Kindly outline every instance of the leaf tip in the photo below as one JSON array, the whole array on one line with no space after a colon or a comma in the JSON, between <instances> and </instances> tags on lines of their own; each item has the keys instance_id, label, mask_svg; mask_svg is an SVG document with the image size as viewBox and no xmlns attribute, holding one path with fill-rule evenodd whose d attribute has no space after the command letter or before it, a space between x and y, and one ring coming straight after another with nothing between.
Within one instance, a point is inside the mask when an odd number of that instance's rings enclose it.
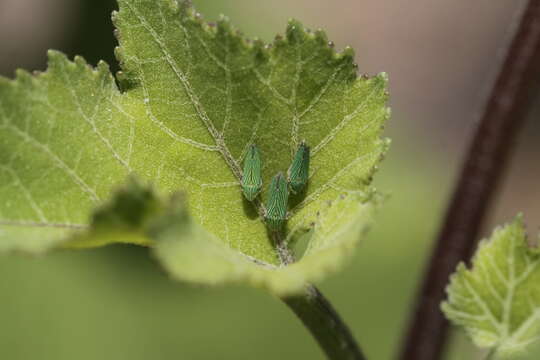
<instances>
[{"instance_id":1,"label":"leaf tip","mask_svg":"<svg viewBox=\"0 0 540 360\"><path fill-rule=\"evenodd\" d=\"M388 138L383 138L382 141L383 150L381 156L381 161L383 160L387 152L388 151L392 144L392 139Z\"/></svg>"},{"instance_id":2,"label":"leaf tip","mask_svg":"<svg viewBox=\"0 0 540 360\"><path fill-rule=\"evenodd\" d=\"M59 51L53 49L49 49L47 52L47 54L48 66L52 66L50 65L57 61L66 62L68 61L67 56L63 53Z\"/></svg>"},{"instance_id":3,"label":"leaf tip","mask_svg":"<svg viewBox=\"0 0 540 360\"><path fill-rule=\"evenodd\" d=\"M286 37L289 42L293 44L301 42L304 38L305 36L305 32L304 27L298 20L290 18L288 21L286 32Z\"/></svg>"},{"instance_id":4,"label":"leaf tip","mask_svg":"<svg viewBox=\"0 0 540 360\"><path fill-rule=\"evenodd\" d=\"M74 61L77 66L81 67L85 67L85 68L89 66L85 59L81 56L80 55L76 55L74 58Z\"/></svg>"},{"instance_id":5,"label":"leaf tip","mask_svg":"<svg viewBox=\"0 0 540 360\"><path fill-rule=\"evenodd\" d=\"M220 14L220 15L217 22L217 34L222 36L232 34L234 30L230 21L229 17L226 16L222 14Z\"/></svg>"},{"instance_id":6,"label":"leaf tip","mask_svg":"<svg viewBox=\"0 0 540 360\"><path fill-rule=\"evenodd\" d=\"M316 40L319 44L320 45L326 46L329 42L328 36L324 30L320 28L319 28L315 31L314 35Z\"/></svg>"},{"instance_id":7,"label":"leaf tip","mask_svg":"<svg viewBox=\"0 0 540 360\"><path fill-rule=\"evenodd\" d=\"M118 18L118 13L120 13L116 10L113 10L111 13L111 20L113 23L113 25L116 25L116 22Z\"/></svg>"},{"instance_id":8,"label":"leaf tip","mask_svg":"<svg viewBox=\"0 0 540 360\"><path fill-rule=\"evenodd\" d=\"M121 46L118 46L114 48L114 54L116 59L122 68L125 63L125 57L123 49Z\"/></svg>"},{"instance_id":9,"label":"leaf tip","mask_svg":"<svg viewBox=\"0 0 540 360\"><path fill-rule=\"evenodd\" d=\"M343 50L340 55L341 57L350 59L352 62L355 57L355 50L350 46L346 46Z\"/></svg>"},{"instance_id":10,"label":"leaf tip","mask_svg":"<svg viewBox=\"0 0 540 360\"><path fill-rule=\"evenodd\" d=\"M388 74L385 72L380 72L380 73L376 75L376 78L381 79L379 80L385 83L388 83L389 79Z\"/></svg>"},{"instance_id":11,"label":"leaf tip","mask_svg":"<svg viewBox=\"0 0 540 360\"><path fill-rule=\"evenodd\" d=\"M23 83L27 83L31 82L32 78L32 75L26 70L19 68L15 70L15 77L17 82Z\"/></svg>"}]
</instances>

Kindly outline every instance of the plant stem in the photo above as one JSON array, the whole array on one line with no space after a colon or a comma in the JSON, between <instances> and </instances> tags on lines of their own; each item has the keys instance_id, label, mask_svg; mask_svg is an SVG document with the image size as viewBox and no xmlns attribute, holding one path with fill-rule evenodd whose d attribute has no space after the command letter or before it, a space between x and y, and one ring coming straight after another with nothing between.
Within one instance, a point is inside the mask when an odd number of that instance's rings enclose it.
<instances>
[{"instance_id":1,"label":"plant stem","mask_svg":"<svg viewBox=\"0 0 540 360\"><path fill-rule=\"evenodd\" d=\"M343 321L330 303L316 287L308 284L305 289L304 294L280 298L284 303L288 305L311 333L322 349L326 354L329 360L366 360L359 347L346 324ZM283 266L292 264L295 260L294 256L283 239L282 234L278 232L274 232L272 236L276 247L277 252Z\"/></svg>"},{"instance_id":2,"label":"plant stem","mask_svg":"<svg viewBox=\"0 0 540 360\"><path fill-rule=\"evenodd\" d=\"M366 360L359 347L346 324L342 320L327 299L322 295L318 289L311 285L308 285L304 294L292 297L281 298L301 320L311 333L327 356L328 360Z\"/></svg>"},{"instance_id":3,"label":"plant stem","mask_svg":"<svg viewBox=\"0 0 540 360\"><path fill-rule=\"evenodd\" d=\"M399 359L404 360L439 360L445 343L448 324L438 307L445 297L444 290L450 275L460 261L468 261L475 247L480 228L491 200L494 195L517 134L523 123L530 105L534 87L540 73L540 0L530 0L526 7L485 109L469 150L456 188L433 252L418 296L408 332Z\"/></svg>"}]
</instances>

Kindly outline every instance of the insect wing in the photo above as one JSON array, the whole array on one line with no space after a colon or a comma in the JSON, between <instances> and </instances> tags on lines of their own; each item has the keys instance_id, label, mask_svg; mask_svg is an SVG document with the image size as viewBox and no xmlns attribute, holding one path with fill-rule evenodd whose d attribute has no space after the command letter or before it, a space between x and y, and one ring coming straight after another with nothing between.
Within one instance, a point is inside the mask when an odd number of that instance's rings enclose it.
<instances>
[{"instance_id":1,"label":"insect wing","mask_svg":"<svg viewBox=\"0 0 540 360\"><path fill-rule=\"evenodd\" d=\"M302 191L306 185L308 181L309 176L310 154L310 147L306 145L305 141L302 141L295 155L292 163L288 170L288 181L292 192L296 194Z\"/></svg>"},{"instance_id":2,"label":"insect wing","mask_svg":"<svg viewBox=\"0 0 540 360\"><path fill-rule=\"evenodd\" d=\"M287 216L288 194L287 182L283 174L279 172L272 180L269 191L265 212L265 218L268 228L272 231L278 231L282 228Z\"/></svg>"}]
</instances>

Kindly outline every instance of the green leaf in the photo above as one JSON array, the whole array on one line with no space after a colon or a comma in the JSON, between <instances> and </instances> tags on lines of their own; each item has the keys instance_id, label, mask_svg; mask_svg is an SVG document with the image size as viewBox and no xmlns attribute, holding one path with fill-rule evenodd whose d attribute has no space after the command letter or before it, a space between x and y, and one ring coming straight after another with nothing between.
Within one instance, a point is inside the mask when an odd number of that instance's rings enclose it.
<instances>
[{"instance_id":1,"label":"green leaf","mask_svg":"<svg viewBox=\"0 0 540 360\"><path fill-rule=\"evenodd\" d=\"M192 218L186 197L183 193L176 193L169 197L159 196L153 188L131 177L126 185L117 190L111 200L99 208L94 214L89 229L79 232L74 240L66 244L69 248L100 245L108 241L121 241L153 246L155 254L172 276L180 280L212 285L231 283L247 283L266 288L279 295L287 295L298 291L303 288L307 281L319 279L328 271L333 269L342 257L354 247L361 233L367 229L366 225L370 223L373 208L379 200L377 194L373 193L373 202L368 202L356 194L340 197L335 203L326 205L314 221L312 230L309 234L309 246L302 260L286 266L276 266L245 255L232 249L205 229ZM349 216L360 220L355 222L348 221Z\"/></svg>"},{"instance_id":2,"label":"green leaf","mask_svg":"<svg viewBox=\"0 0 540 360\"><path fill-rule=\"evenodd\" d=\"M471 270L467 269L463 263L458 266L456 273L452 276L447 290L448 300L442 304L442 309L449 320L465 329L477 346L494 349L498 355L505 356L524 350L526 346L537 340L540 334L540 252L528 244L522 219L519 215L513 222L501 228L496 229L489 240L482 240L473 259Z\"/></svg>"},{"instance_id":3,"label":"green leaf","mask_svg":"<svg viewBox=\"0 0 540 360\"><path fill-rule=\"evenodd\" d=\"M170 215L168 219L161 219L151 232L150 237L158 242L153 252L173 277L180 280L207 284L246 283L265 288L278 295L288 295L302 290L306 282L320 280L327 272L335 270L343 259L354 247L371 222L373 204L364 202L356 194L343 197L321 210L320 219L313 224L309 246L301 260L286 266L278 266L262 262L232 249L189 217L184 209Z\"/></svg>"},{"instance_id":4,"label":"green leaf","mask_svg":"<svg viewBox=\"0 0 540 360\"><path fill-rule=\"evenodd\" d=\"M158 192L171 193L181 189L187 194L190 223L201 229L191 240L209 238L229 253L251 261L246 268L252 269L254 264L265 264L261 269L282 268L278 247L266 228L259 199L251 203L243 198L240 184L242 161L251 144L256 143L261 152L263 188L260 198L265 199L272 175L288 169L299 144L303 139L311 148L310 180L306 192L290 197L289 216L283 240L312 239L302 260L290 267L298 269L297 282L320 278L327 269L335 269L369 223L374 195L368 184L389 142L379 137L388 115L385 73L372 78L357 77L351 48L336 54L322 31L310 32L296 21L290 21L284 38L279 37L270 45L243 39L224 17L216 25L205 23L188 3L163 0L119 0L120 12L113 14L120 45L116 52L123 71L117 75L121 91L104 63L93 70L78 56L73 63L57 52L49 52L49 67L45 73L33 76L20 70L15 80L0 79L0 250L44 251L69 239L72 246L95 246L115 242L130 242L150 245L152 240L124 235L124 231L101 232L101 237L81 236L88 228L93 210L110 197L113 189L132 173L154 184ZM190 267L180 264L173 273L206 272L203 265L193 261ZM177 263L208 248L201 240L201 250L193 246L177 257ZM215 282L215 272L208 272L206 282ZM120 218L126 209L117 209ZM287 287L292 291L300 286Z\"/></svg>"}]
</instances>

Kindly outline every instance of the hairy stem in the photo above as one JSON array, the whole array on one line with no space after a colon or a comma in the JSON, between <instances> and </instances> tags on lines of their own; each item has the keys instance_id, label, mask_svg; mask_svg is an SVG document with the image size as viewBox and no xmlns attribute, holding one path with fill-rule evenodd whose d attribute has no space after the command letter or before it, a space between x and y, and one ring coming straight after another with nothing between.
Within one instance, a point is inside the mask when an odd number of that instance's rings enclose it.
<instances>
[{"instance_id":1,"label":"hairy stem","mask_svg":"<svg viewBox=\"0 0 540 360\"><path fill-rule=\"evenodd\" d=\"M292 297L281 298L301 320L311 333L327 356L328 360L366 360L358 345L354 339L349 329L326 298L322 295L318 289L313 286L308 285L304 294Z\"/></svg>"},{"instance_id":2,"label":"hairy stem","mask_svg":"<svg viewBox=\"0 0 540 360\"><path fill-rule=\"evenodd\" d=\"M445 297L444 290L450 275L460 261L469 259L474 250L481 225L504 169L513 144L526 116L540 72L540 0L530 0L526 7L497 79L470 147L456 188L433 252L418 296L408 332L399 359L404 360L435 360L440 359L446 339L448 325L439 308Z\"/></svg>"}]
</instances>

